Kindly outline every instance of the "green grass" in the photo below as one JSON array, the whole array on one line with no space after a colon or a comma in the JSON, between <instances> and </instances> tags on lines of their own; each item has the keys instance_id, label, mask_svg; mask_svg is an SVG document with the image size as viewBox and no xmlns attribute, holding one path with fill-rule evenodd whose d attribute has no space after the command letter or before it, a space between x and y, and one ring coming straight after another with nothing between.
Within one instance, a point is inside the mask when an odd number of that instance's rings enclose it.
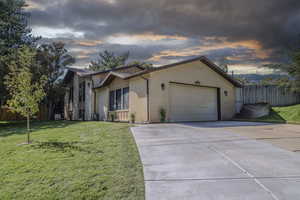
<instances>
[{"instance_id":1,"label":"green grass","mask_svg":"<svg viewBox=\"0 0 300 200\"><path fill-rule=\"evenodd\" d=\"M98 122L83 122L58 121L54 122L34 122L32 135L33 144L29 145L19 145L26 141L26 123L0 123L0 200L23 199L28 199L32 200L37 199L62 199L66 200L70 199L102 199L106 200L122 199L127 200L144 199L144 188L142 168L138 154L137 148L130 132L128 124L122 124Z\"/></svg>"},{"instance_id":2,"label":"green grass","mask_svg":"<svg viewBox=\"0 0 300 200\"><path fill-rule=\"evenodd\" d=\"M259 121L264 122L283 123L300 123L300 104L296 105L283 107L273 107L270 113L270 115L256 119L245 119L248 121Z\"/></svg>"}]
</instances>

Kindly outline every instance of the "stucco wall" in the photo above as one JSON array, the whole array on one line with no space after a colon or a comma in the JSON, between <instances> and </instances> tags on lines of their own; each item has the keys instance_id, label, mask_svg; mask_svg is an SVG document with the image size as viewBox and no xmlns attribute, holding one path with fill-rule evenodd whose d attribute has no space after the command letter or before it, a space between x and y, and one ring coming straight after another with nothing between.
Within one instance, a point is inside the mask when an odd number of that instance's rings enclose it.
<instances>
[{"instance_id":1,"label":"stucco wall","mask_svg":"<svg viewBox=\"0 0 300 200\"><path fill-rule=\"evenodd\" d=\"M109 108L109 88L107 87L103 87L105 88L96 89L95 92L96 96L95 100L96 100L95 108L96 112L98 115L99 116L99 120L104 121L108 120L107 119L107 115Z\"/></svg>"},{"instance_id":2,"label":"stucco wall","mask_svg":"<svg viewBox=\"0 0 300 200\"><path fill-rule=\"evenodd\" d=\"M91 79L87 78L85 78L85 120L90 120L92 119L93 105L93 98L94 100L92 89L92 83Z\"/></svg>"},{"instance_id":3,"label":"stucco wall","mask_svg":"<svg viewBox=\"0 0 300 200\"><path fill-rule=\"evenodd\" d=\"M76 74L75 73L73 80L73 101L72 105L73 107L72 112L73 110L72 119L73 120L78 120L79 118L79 76Z\"/></svg>"},{"instance_id":4,"label":"stucco wall","mask_svg":"<svg viewBox=\"0 0 300 200\"><path fill-rule=\"evenodd\" d=\"M150 86L149 84L150 91L150 122L159 122L160 120L159 110L162 106L167 112L167 120L169 116L169 88L170 86L169 81L178 82L190 84L195 84L196 81L199 81L201 86L210 86L220 88L221 92L221 116L222 120L230 119L234 116L235 112L235 87L231 83L208 67L208 66L203 63L199 61L196 61L188 63L150 73ZM160 87L163 82L166 88L163 91ZM225 96L224 91L228 91L228 96Z\"/></svg>"},{"instance_id":5,"label":"stucco wall","mask_svg":"<svg viewBox=\"0 0 300 200\"><path fill-rule=\"evenodd\" d=\"M130 80L129 85L130 89L129 96L129 113L135 115L135 120L138 124L139 123L147 122L147 85L146 80L140 77L135 78L131 79Z\"/></svg>"},{"instance_id":6,"label":"stucco wall","mask_svg":"<svg viewBox=\"0 0 300 200\"><path fill-rule=\"evenodd\" d=\"M119 78L115 78L110 84L109 86L108 86L110 90L114 90L124 88L129 86L129 80L124 80Z\"/></svg>"},{"instance_id":7,"label":"stucco wall","mask_svg":"<svg viewBox=\"0 0 300 200\"><path fill-rule=\"evenodd\" d=\"M67 86L65 93L64 100L64 119L67 120L71 120L70 116L69 115L70 110L71 110L70 106L71 102L69 101L70 97L70 86Z\"/></svg>"}]
</instances>

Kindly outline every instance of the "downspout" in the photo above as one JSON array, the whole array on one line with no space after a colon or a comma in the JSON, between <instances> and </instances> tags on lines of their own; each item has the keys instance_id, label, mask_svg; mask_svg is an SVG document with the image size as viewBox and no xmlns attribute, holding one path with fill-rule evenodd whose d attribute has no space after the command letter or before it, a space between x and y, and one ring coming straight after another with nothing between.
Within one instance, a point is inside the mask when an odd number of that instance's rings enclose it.
<instances>
[{"instance_id":1,"label":"downspout","mask_svg":"<svg viewBox=\"0 0 300 200\"><path fill-rule=\"evenodd\" d=\"M150 108L149 95L149 79L142 76L140 77L145 80L146 80L146 93L147 97L146 95L147 101L147 121L149 124L150 120L150 111L149 113Z\"/></svg>"}]
</instances>

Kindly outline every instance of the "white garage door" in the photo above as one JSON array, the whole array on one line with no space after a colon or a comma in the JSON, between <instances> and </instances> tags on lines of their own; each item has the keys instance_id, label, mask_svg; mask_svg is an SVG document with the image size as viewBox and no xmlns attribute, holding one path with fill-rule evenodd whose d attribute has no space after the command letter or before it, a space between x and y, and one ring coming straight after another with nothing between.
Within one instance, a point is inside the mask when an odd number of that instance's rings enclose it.
<instances>
[{"instance_id":1,"label":"white garage door","mask_svg":"<svg viewBox=\"0 0 300 200\"><path fill-rule=\"evenodd\" d=\"M189 85L177 84L172 83L170 86L170 121L217 121L218 117L217 89L213 88L192 86Z\"/></svg>"}]
</instances>

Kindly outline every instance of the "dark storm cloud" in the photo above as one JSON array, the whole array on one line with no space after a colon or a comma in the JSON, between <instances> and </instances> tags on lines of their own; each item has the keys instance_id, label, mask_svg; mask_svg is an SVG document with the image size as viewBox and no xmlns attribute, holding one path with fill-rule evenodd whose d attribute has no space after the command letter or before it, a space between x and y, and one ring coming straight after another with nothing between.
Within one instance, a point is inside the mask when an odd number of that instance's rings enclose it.
<instances>
[{"instance_id":1,"label":"dark storm cloud","mask_svg":"<svg viewBox=\"0 0 300 200\"><path fill-rule=\"evenodd\" d=\"M258 41L263 50L273 50L269 57L270 60L274 60L277 56L277 51L295 42L300 31L300 0L270 0L266 1L258 0L156 0L54 0L50 1L40 0L31 0L38 5L30 10L32 14L32 19L31 23L34 28L38 26L56 28L69 28L74 31L84 32L84 39L94 40L105 40L105 38L116 34L142 34L146 32L150 32L161 35L177 35L189 38L184 45L201 45L200 39L207 37L215 37L215 41L225 37L228 42L249 41ZM167 50L169 46L163 45L149 45L145 46L137 45L124 45L108 44L104 41L104 44L96 46L99 50L107 48L113 51L128 50L133 51L132 56L136 59L144 59L149 58L159 51ZM211 57L216 58L223 56L233 56L232 48L223 49L218 49L209 51ZM253 54L246 51L239 51L240 54L244 53L249 56L247 60L253 60ZM180 51L180 47L176 46L174 49ZM187 48L182 44L181 49Z\"/></svg>"}]
</instances>

